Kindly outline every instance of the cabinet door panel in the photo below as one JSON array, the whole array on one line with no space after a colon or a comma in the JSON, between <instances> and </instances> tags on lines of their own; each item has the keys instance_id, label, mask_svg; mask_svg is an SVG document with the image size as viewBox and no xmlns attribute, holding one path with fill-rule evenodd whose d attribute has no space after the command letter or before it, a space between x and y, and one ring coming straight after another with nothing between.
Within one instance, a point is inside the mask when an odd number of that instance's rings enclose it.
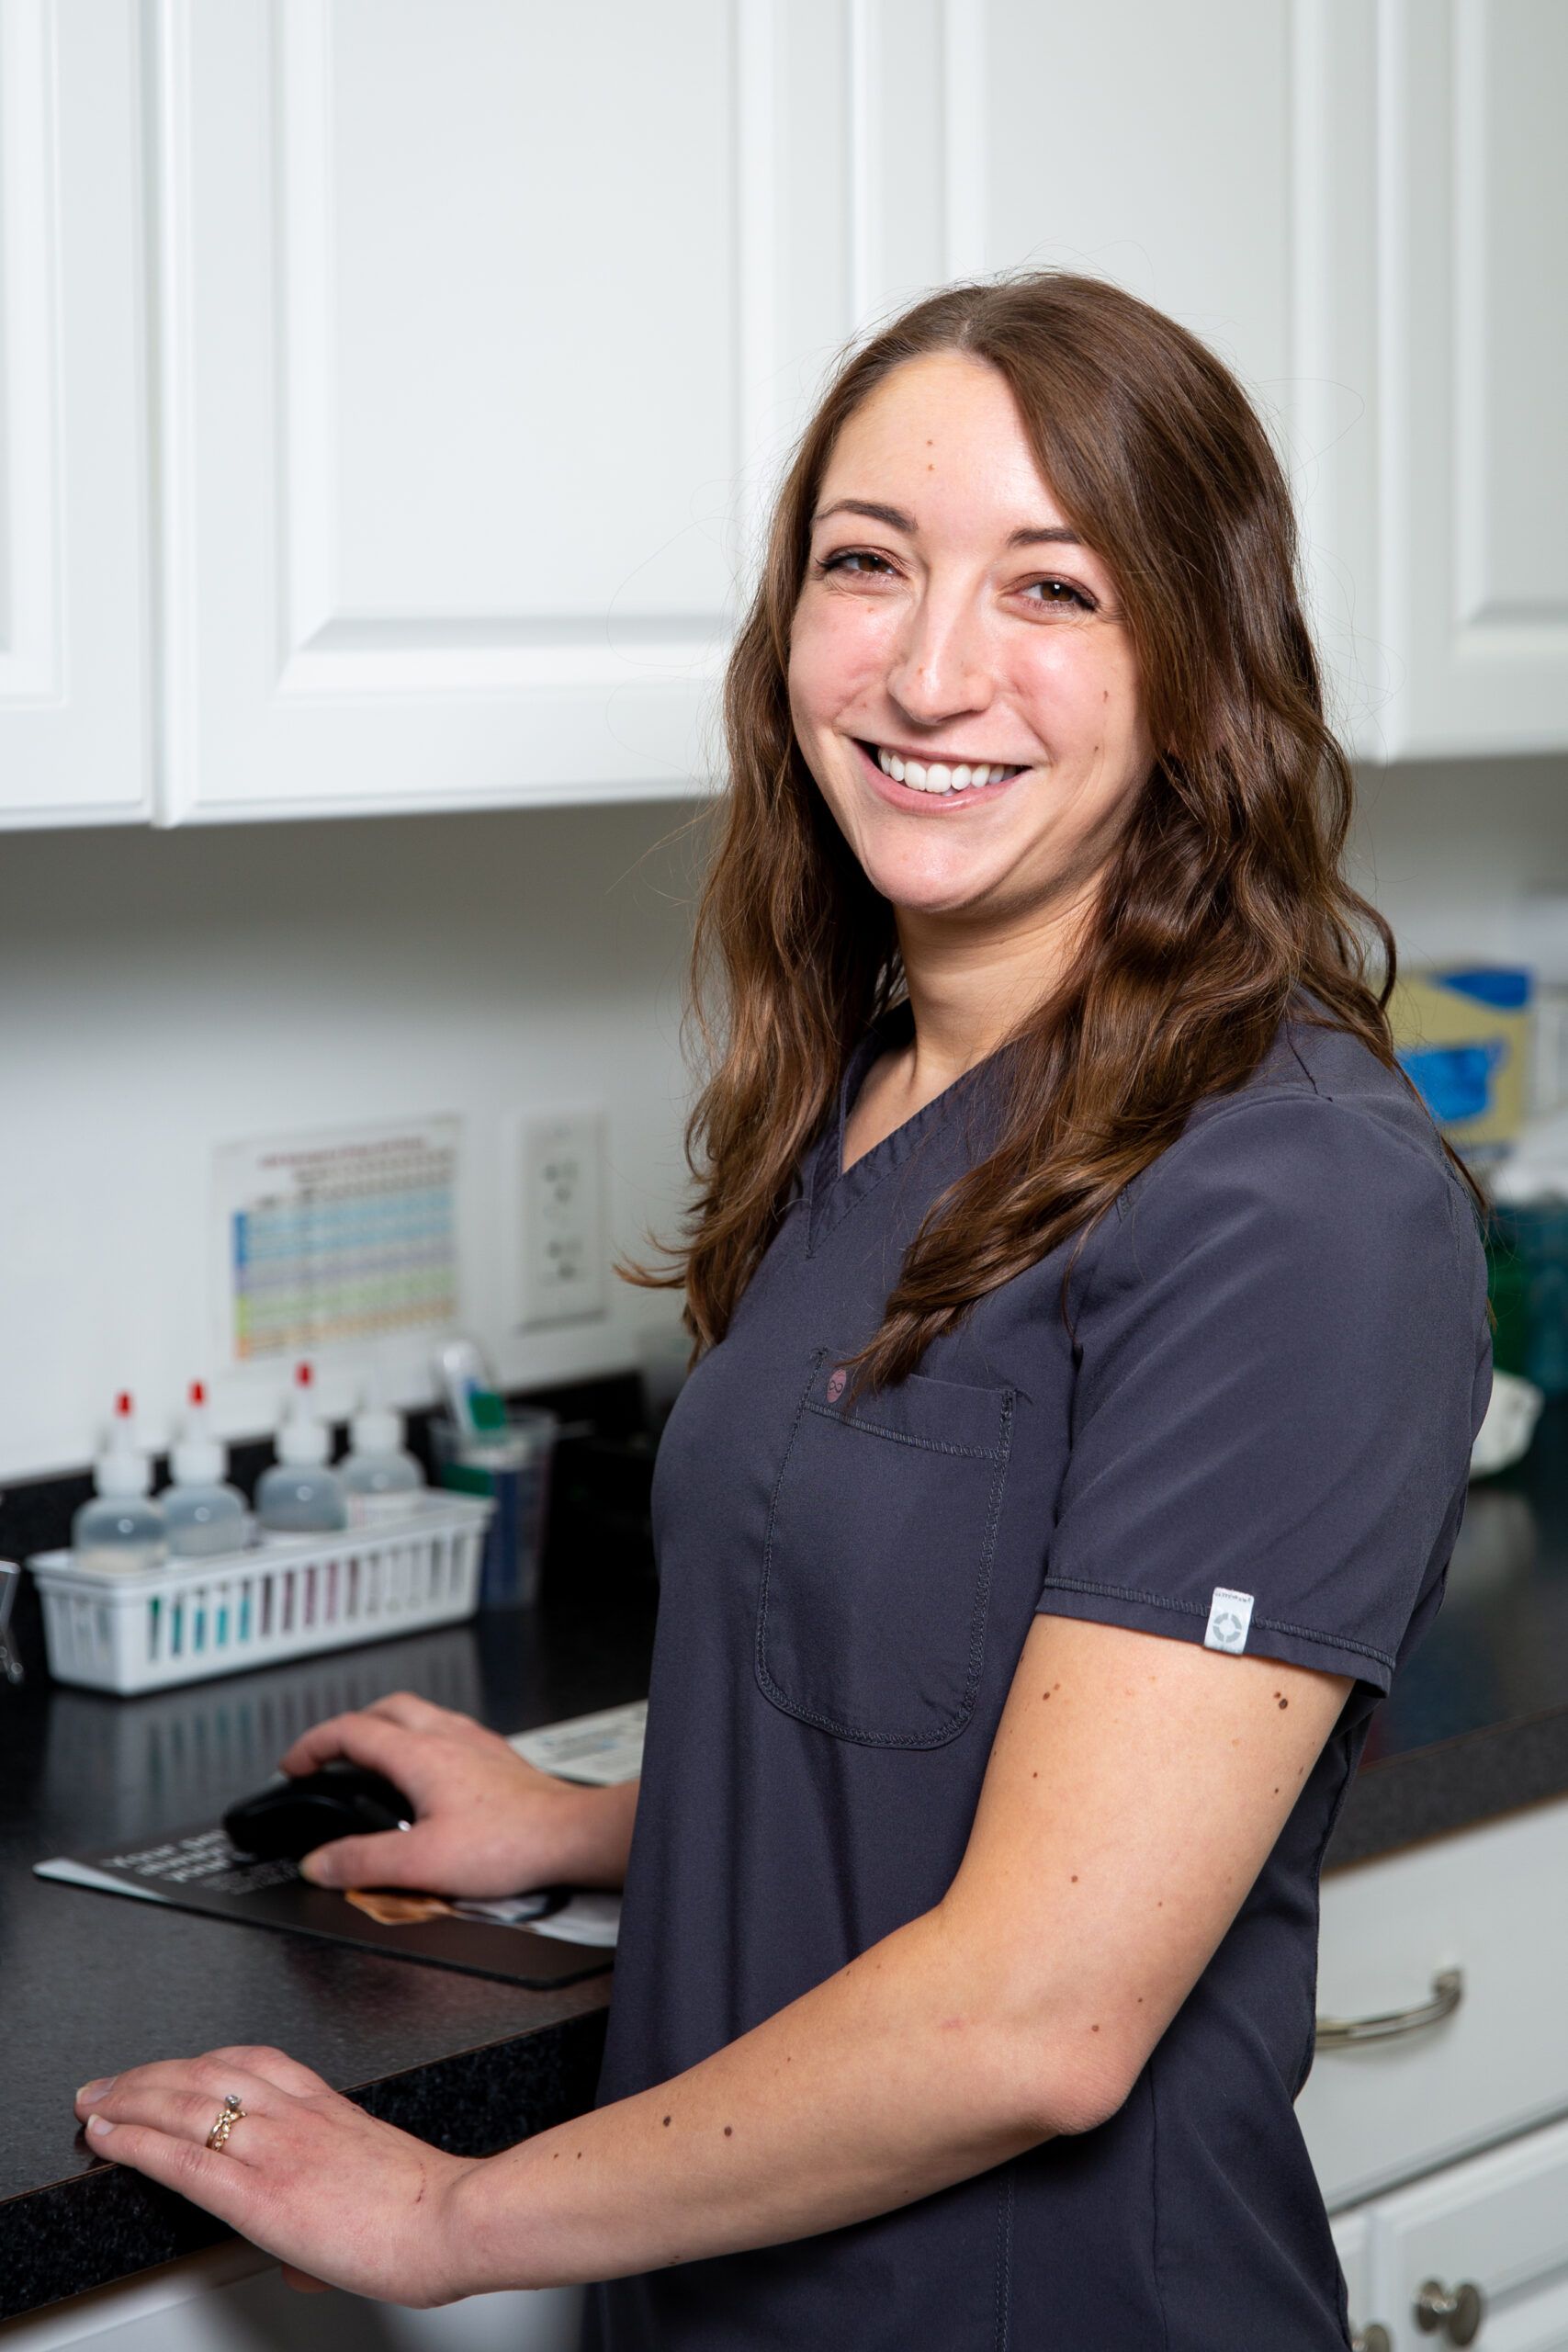
<instances>
[{"instance_id":1,"label":"cabinet door panel","mask_svg":"<svg viewBox=\"0 0 1568 2352\"><path fill-rule=\"evenodd\" d=\"M1477 2343L1486 2352L1563 2352L1568 2344L1568 2124L1528 2135L1489 2154L1451 2168L1373 2207L1373 2272L1381 2315L1394 2328L1396 2344L1447 2343L1447 2332L1425 2333L1416 2318L1417 2298L1429 2281L1451 2295L1467 2281L1481 2291L1483 2317Z\"/></svg>"},{"instance_id":2,"label":"cabinet door panel","mask_svg":"<svg viewBox=\"0 0 1568 2352\"><path fill-rule=\"evenodd\" d=\"M1030 0L976 0L975 15L983 51L979 136L972 164L958 157L960 185L976 187L980 254L963 266L1064 267L1113 279L1178 319L1214 348L1242 379L1275 438L1301 517L1305 578L1333 723L1353 742L1387 694L1384 659L1367 617L1378 549L1368 520L1375 503L1376 427L1370 413L1375 303L1364 282L1365 215L1376 179L1371 109L1374 28L1361 0L1209 0L1200 12L1142 0L1095 8L1042 8Z\"/></svg>"},{"instance_id":3,"label":"cabinet door panel","mask_svg":"<svg viewBox=\"0 0 1568 2352\"><path fill-rule=\"evenodd\" d=\"M735 464L733 166L727 128L734 34L725 0L563 12L496 0L282 0L204 8L166 9L163 246L168 283L169 816L457 804L611 784L635 789L692 776L694 723L726 620L725 492Z\"/></svg>"},{"instance_id":4,"label":"cabinet door panel","mask_svg":"<svg viewBox=\"0 0 1568 2352\"><path fill-rule=\"evenodd\" d=\"M1291 360L1291 188L1286 141L1293 93L1289 8L1283 0L1208 0L1197 13L1142 0L1097 8L1039 7L1033 0L988 0L984 12L985 72L984 229L987 268L1052 266L1113 278L1190 327L1236 366L1272 415L1286 394Z\"/></svg>"},{"instance_id":5,"label":"cabinet door panel","mask_svg":"<svg viewBox=\"0 0 1568 2352\"><path fill-rule=\"evenodd\" d=\"M503 0L231 0L220 10L165 0L161 19L165 532L170 551L166 821L670 793L700 789L715 765L714 695L773 474L836 350L860 320L942 271L945 183L904 202L910 130L941 148L943 15L936 0L613 0L581 12Z\"/></svg>"},{"instance_id":6,"label":"cabinet door panel","mask_svg":"<svg viewBox=\"0 0 1568 2352\"><path fill-rule=\"evenodd\" d=\"M1338 2216L1332 2227L1334 2245L1346 2281L1352 2334L1368 2326L1380 2317L1372 2308L1371 2233L1370 2219L1365 2210Z\"/></svg>"},{"instance_id":7,"label":"cabinet door panel","mask_svg":"<svg viewBox=\"0 0 1568 2352\"><path fill-rule=\"evenodd\" d=\"M1568 741L1568 461L1561 424L1568 337L1562 290L1568 269L1568 153L1560 134L1561 94L1568 80L1568 13L1554 0L1302 0L1303 51L1316 58L1315 154L1303 232L1328 258L1314 337L1313 375L1366 391L1379 454L1374 502L1367 509L1375 560L1361 568L1362 636L1373 681L1362 748L1381 757L1559 749Z\"/></svg>"},{"instance_id":8,"label":"cabinet door panel","mask_svg":"<svg viewBox=\"0 0 1568 2352\"><path fill-rule=\"evenodd\" d=\"M40 826L136 818L150 807L141 314L135 20L130 0L6 0L0 11L0 823Z\"/></svg>"}]
</instances>

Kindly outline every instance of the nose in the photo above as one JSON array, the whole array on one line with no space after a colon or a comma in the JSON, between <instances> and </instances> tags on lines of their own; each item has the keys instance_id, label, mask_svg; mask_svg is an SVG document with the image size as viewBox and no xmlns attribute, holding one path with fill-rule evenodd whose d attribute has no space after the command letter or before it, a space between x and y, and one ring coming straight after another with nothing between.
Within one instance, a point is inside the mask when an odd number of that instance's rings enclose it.
<instances>
[{"instance_id":1,"label":"nose","mask_svg":"<svg viewBox=\"0 0 1568 2352\"><path fill-rule=\"evenodd\" d=\"M987 707L993 688L985 651L983 622L971 603L960 594L938 595L928 591L910 610L886 681L888 694L912 723L931 727Z\"/></svg>"}]
</instances>

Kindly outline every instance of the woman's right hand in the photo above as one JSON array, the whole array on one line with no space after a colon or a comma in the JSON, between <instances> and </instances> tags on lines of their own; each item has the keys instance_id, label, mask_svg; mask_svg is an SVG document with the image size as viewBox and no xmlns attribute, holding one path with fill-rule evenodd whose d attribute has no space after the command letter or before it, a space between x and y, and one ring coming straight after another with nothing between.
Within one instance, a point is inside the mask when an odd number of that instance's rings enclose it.
<instances>
[{"instance_id":1,"label":"woman's right hand","mask_svg":"<svg viewBox=\"0 0 1568 2352\"><path fill-rule=\"evenodd\" d=\"M468 1898L496 1898L550 1885L617 1886L623 1883L637 1784L598 1789L574 1785L540 1771L474 1719L406 1692L395 1692L364 1709L330 1718L308 1730L281 1758L281 1770L299 1776L341 1758L382 1773L411 1799L416 1816L411 1828L335 1840L313 1849L300 1868L317 1884L333 1887L400 1887Z\"/></svg>"}]
</instances>

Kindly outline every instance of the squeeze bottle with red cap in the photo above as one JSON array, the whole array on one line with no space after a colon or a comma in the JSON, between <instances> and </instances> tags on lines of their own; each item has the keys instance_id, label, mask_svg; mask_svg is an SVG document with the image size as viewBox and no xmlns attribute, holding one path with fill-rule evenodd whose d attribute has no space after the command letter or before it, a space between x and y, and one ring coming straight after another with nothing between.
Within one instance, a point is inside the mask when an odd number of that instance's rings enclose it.
<instances>
[{"instance_id":1,"label":"squeeze bottle with red cap","mask_svg":"<svg viewBox=\"0 0 1568 2352\"><path fill-rule=\"evenodd\" d=\"M211 1434L204 1383L192 1381L183 1434L171 1450L172 1483L159 1498L164 1514L170 1556L206 1557L243 1548L246 1517L243 1496L224 1479L228 1461L222 1444Z\"/></svg>"},{"instance_id":2,"label":"squeeze bottle with red cap","mask_svg":"<svg viewBox=\"0 0 1568 2352\"><path fill-rule=\"evenodd\" d=\"M303 1361L297 1367L289 1408L279 1425L275 1441L277 1463L262 1474L254 1494L259 1528L265 1532L290 1533L341 1531L347 1525L346 1501L341 1479L328 1464L331 1444L330 1430L315 1413L310 1365Z\"/></svg>"},{"instance_id":3,"label":"squeeze bottle with red cap","mask_svg":"<svg viewBox=\"0 0 1568 2352\"><path fill-rule=\"evenodd\" d=\"M424 1495L425 1480L422 1465L403 1446L404 1423L400 1413L382 1404L378 1382L371 1376L360 1408L350 1421L350 1451L340 1467L351 1526L373 1525L406 1515Z\"/></svg>"},{"instance_id":4,"label":"squeeze bottle with red cap","mask_svg":"<svg viewBox=\"0 0 1568 2352\"><path fill-rule=\"evenodd\" d=\"M152 1477L150 1456L138 1446L131 1394L122 1391L117 1397L105 1450L95 1462L96 1498L79 1507L73 1522L73 1548L78 1567L132 1573L159 1566L167 1555L165 1520L158 1505L147 1498Z\"/></svg>"}]
</instances>

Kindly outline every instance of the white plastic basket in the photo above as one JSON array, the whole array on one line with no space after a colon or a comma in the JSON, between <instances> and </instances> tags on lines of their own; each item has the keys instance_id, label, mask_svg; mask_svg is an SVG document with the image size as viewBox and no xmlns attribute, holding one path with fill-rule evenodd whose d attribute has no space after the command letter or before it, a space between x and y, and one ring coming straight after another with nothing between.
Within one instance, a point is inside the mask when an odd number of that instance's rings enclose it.
<instances>
[{"instance_id":1,"label":"white plastic basket","mask_svg":"<svg viewBox=\"0 0 1568 2352\"><path fill-rule=\"evenodd\" d=\"M254 1547L198 1559L176 1559L140 1573L82 1569L69 1549L35 1555L28 1561L41 1592L50 1672L61 1681L130 1695L464 1619L477 1608L483 1542L494 1502L437 1490L397 1520L326 1535L270 1536Z\"/></svg>"}]
</instances>

